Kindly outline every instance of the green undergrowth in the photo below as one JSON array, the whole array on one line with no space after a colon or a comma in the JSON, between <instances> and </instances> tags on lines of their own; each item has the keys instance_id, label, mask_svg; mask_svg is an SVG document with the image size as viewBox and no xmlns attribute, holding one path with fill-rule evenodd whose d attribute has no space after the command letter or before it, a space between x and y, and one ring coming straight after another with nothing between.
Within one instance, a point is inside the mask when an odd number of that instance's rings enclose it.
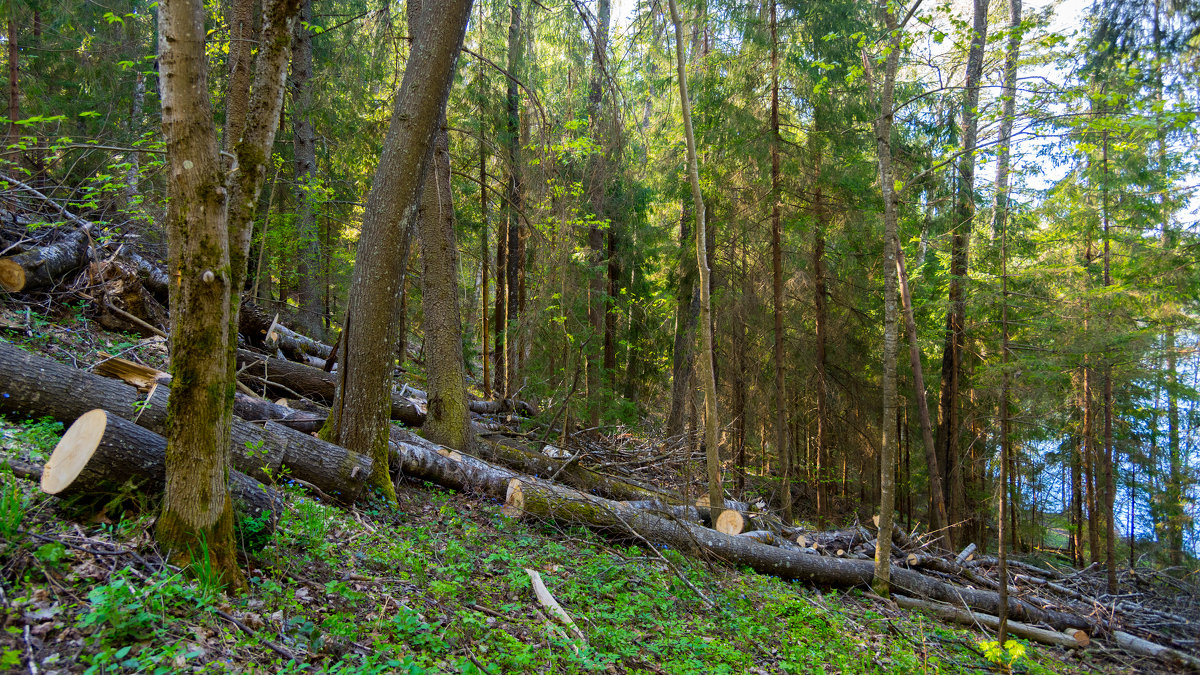
<instances>
[{"instance_id":1,"label":"green undergrowth","mask_svg":"<svg viewBox=\"0 0 1200 675\"><path fill-rule=\"evenodd\" d=\"M247 539L243 564L252 586L247 593L230 598L203 583L203 575L163 567L152 540L153 511L102 514L41 495L34 484L0 470L0 513L19 513L0 546L4 617L0 638L0 672L28 671L31 658L39 673L267 672L272 673L837 673L983 672L992 668L979 643L988 637L947 627L921 615L895 612L855 591L825 591L666 551L610 542L601 533L508 519L493 500L443 491L427 484L401 484L399 506L369 503L350 509L325 504L288 487L288 507L277 529ZM1088 658L1030 645L1012 668L1019 673L1076 672ZM553 621L535 597L526 568L538 571L552 594L575 621L583 637ZM10 438L42 439L52 428L6 422L3 456L17 452Z\"/></svg>"}]
</instances>

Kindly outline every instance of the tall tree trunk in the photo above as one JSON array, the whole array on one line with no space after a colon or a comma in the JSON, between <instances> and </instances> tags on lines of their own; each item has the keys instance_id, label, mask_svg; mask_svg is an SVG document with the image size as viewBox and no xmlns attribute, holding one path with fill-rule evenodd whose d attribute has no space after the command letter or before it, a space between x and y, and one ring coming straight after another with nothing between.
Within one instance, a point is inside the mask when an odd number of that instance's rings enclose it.
<instances>
[{"instance_id":1,"label":"tall tree trunk","mask_svg":"<svg viewBox=\"0 0 1200 675\"><path fill-rule=\"evenodd\" d=\"M303 0L301 18L294 30L291 74L289 85L291 89L295 186L295 195L297 207L296 225L297 245L297 286L298 313L297 322L300 330L310 336L317 337L322 335L322 294L320 268L321 257L313 192L316 175L315 135L312 119L313 98L312 91L313 62L312 32L309 26L313 20L312 0Z\"/></svg>"},{"instance_id":2,"label":"tall tree trunk","mask_svg":"<svg viewBox=\"0 0 1200 675\"><path fill-rule=\"evenodd\" d=\"M493 359L495 367L494 384L496 392L502 397L508 396L508 373L506 341L508 336L507 317L507 249L509 220L508 215L508 191L506 187L503 209L497 220L497 233L495 263L495 301L493 325L494 335L494 346Z\"/></svg>"},{"instance_id":3,"label":"tall tree trunk","mask_svg":"<svg viewBox=\"0 0 1200 675\"><path fill-rule=\"evenodd\" d=\"M481 222L480 239L481 271L481 343L480 353L482 365L482 384L485 398L490 399L492 395L492 387L489 352L489 327L488 314L490 309L488 292L489 278L489 250L488 241L489 235L486 163L486 145L484 141L481 127L481 134L479 144L479 167Z\"/></svg>"},{"instance_id":4,"label":"tall tree trunk","mask_svg":"<svg viewBox=\"0 0 1200 675\"><path fill-rule=\"evenodd\" d=\"M733 347L736 370L733 379L733 411L736 484L736 498L744 502L746 465L745 452L746 437L747 391L746 323L747 317L746 305L753 292L747 274L748 245L746 228L743 223L740 239L740 280L741 296L736 301Z\"/></svg>"},{"instance_id":5,"label":"tall tree trunk","mask_svg":"<svg viewBox=\"0 0 1200 675\"><path fill-rule=\"evenodd\" d=\"M1005 60L1004 80L1002 94L1004 101L1000 132L1000 146L997 164L995 204L993 214L993 233L998 232L1001 239L1001 275L1002 285L1001 308L1001 360L1002 376L1000 400L1001 427L1000 432L1001 457L1000 462L1000 507L997 520L998 530L998 549L1000 585L998 643L1003 646L1007 641L1008 568L1005 535L1007 511L1013 506L1009 491L1010 461L1012 453L1010 446L1009 394L1010 382L1008 367L1009 356L1007 251L1008 187L1011 133L1015 114L1017 64L1020 46L1021 0L1009 0L1009 28L1011 32ZM1016 539L1015 509L1010 536Z\"/></svg>"},{"instance_id":6,"label":"tall tree trunk","mask_svg":"<svg viewBox=\"0 0 1200 675\"><path fill-rule=\"evenodd\" d=\"M693 370L695 350L695 335L700 309L700 294L696 282L697 270L695 257L689 253L689 249L694 249L693 208L685 201L681 209L679 251L679 283L676 298L676 318L673 347L671 400L667 422L667 437L676 437L684 432L686 413L692 387L691 378Z\"/></svg>"},{"instance_id":7,"label":"tall tree trunk","mask_svg":"<svg viewBox=\"0 0 1200 675\"><path fill-rule=\"evenodd\" d=\"M961 107L961 121L963 152L957 168L957 191L952 230L949 298L950 302L942 367L942 387L940 399L940 423L938 431L939 464L944 460L949 518L950 522L960 522L966 515L966 497L959 443L961 417L959 401L964 368L963 359L965 344L965 301L964 284L968 273L969 245L975 208L975 153L977 136L979 92L983 65L983 53L986 42L988 0L973 0L972 32L969 50L963 103Z\"/></svg>"},{"instance_id":8,"label":"tall tree trunk","mask_svg":"<svg viewBox=\"0 0 1200 675\"><path fill-rule=\"evenodd\" d=\"M263 30L265 46L259 49L245 123L233 146L240 169L225 181L208 97L205 43L205 6L196 0L167 0L159 7L161 102L170 173L167 222L171 305L175 309L170 339L172 388L168 403L166 490L155 533L160 545L187 564L203 553L223 584L234 588L246 584L236 563L231 502L228 489L229 457L239 300L249 249L249 218L261 187L279 113L291 26L300 5L294 0L272 0L264 5Z\"/></svg>"},{"instance_id":9,"label":"tall tree trunk","mask_svg":"<svg viewBox=\"0 0 1200 675\"><path fill-rule=\"evenodd\" d=\"M422 427L422 435L437 444L460 450L468 449L471 437L462 349L462 334L458 292L458 250L455 234L450 171L449 137L444 118L435 139L433 157L423 193L419 216L422 268L422 299L424 315L426 368L428 375L428 415ZM421 0L409 0L408 11L411 17L420 10Z\"/></svg>"},{"instance_id":10,"label":"tall tree trunk","mask_svg":"<svg viewBox=\"0 0 1200 675\"><path fill-rule=\"evenodd\" d=\"M830 485L833 479L828 458L830 425L828 409L828 382L826 366L827 294L824 263L825 251L824 224L826 215L823 206L821 189L818 183L815 199L816 216L814 223L814 236L812 257L814 285L815 361L816 375L816 418L815 451L816 508L819 519L829 515L830 503ZM816 162L818 172L820 168L820 153Z\"/></svg>"},{"instance_id":11,"label":"tall tree trunk","mask_svg":"<svg viewBox=\"0 0 1200 675\"><path fill-rule=\"evenodd\" d=\"M233 388L226 359L230 308L229 247L225 198L220 190L222 170L208 96L205 45L205 7L197 0L164 0L158 11L163 50L159 57L164 137L167 144L169 169L167 226L170 305L175 308L170 335L171 373L175 382L189 385L172 387L168 405L166 469L167 482L162 514L156 524L156 538L179 561L190 564L202 544L223 584L235 588L246 586L237 562L233 533L233 512L227 483L231 462L229 451Z\"/></svg>"},{"instance_id":12,"label":"tall tree trunk","mask_svg":"<svg viewBox=\"0 0 1200 675\"><path fill-rule=\"evenodd\" d=\"M706 254L705 209L699 181L699 166L692 120L691 105L687 89L686 68L683 45L683 30L676 0L669 0L676 39L676 56L680 96L688 155L689 174L692 191L696 235L695 250L700 290L700 324L703 336L703 350L699 367L699 373L704 391L706 459L711 516L715 522L723 510L724 504L717 430L719 426L713 358L713 335L711 320L711 301L709 289L709 268Z\"/></svg>"},{"instance_id":13,"label":"tall tree trunk","mask_svg":"<svg viewBox=\"0 0 1200 675\"><path fill-rule=\"evenodd\" d=\"M1106 554L1108 594L1117 594L1115 506L1114 457L1112 437L1112 372L1111 355L1106 355L1103 396L1104 416L1104 495L1105 499L1104 512L1106 527ZM1103 178L1102 195L1102 215L1104 239L1103 262L1103 282L1106 289L1112 285L1110 265L1110 244L1108 134L1107 130L1103 133L1102 148ZM1111 321L1111 311L1105 314Z\"/></svg>"},{"instance_id":14,"label":"tall tree trunk","mask_svg":"<svg viewBox=\"0 0 1200 675\"><path fill-rule=\"evenodd\" d=\"M588 227L588 244L591 254L592 269L589 274L588 316L594 341L588 350L586 381L588 392L589 427L595 428L600 425L601 399L600 371L603 359L607 360L610 336L606 329L606 320L608 300L605 291L605 274L602 270L605 260L604 240L605 234L600 225L607 211L604 201L607 179L607 168L603 151L594 153L589 157L586 181L588 198L594 217ZM593 140L603 148L605 144L601 130L601 103L603 99L604 78L611 5L610 0L599 0L597 22L594 36L591 72L588 99L589 133Z\"/></svg>"},{"instance_id":15,"label":"tall tree trunk","mask_svg":"<svg viewBox=\"0 0 1200 675\"><path fill-rule=\"evenodd\" d=\"M793 462L787 452L787 398L785 394L784 353L783 341L782 244L780 177L779 88L779 66L777 28L777 3L772 0L770 10L771 63L772 71L771 106L771 196L773 307L774 328L775 444L780 454L783 467L782 488L782 513L785 524L792 524L791 478Z\"/></svg>"},{"instance_id":16,"label":"tall tree trunk","mask_svg":"<svg viewBox=\"0 0 1200 675\"><path fill-rule=\"evenodd\" d=\"M896 281L898 213L899 206L892 167L891 137L894 120L893 95L902 42L901 28L895 13L900 8L889 3L882 3L881 7L890 39L880 100L879 114L874 123L881 192L884 204L884 340L882 360L882 440L879 459L880 493L880 515L875 560L875 573L872 585L876 592L886 596L889 588L891 567L891 546L894 512L896 435L892 429L891 420L895 419L897 406L896 375L898 340L898 314L896 304Z\"/></svg>"},{"instance_id":17,"label":"tall tree trunk","mask_svg":"<svg viewBox=\"0 0 1200 675\"><path fill-rule=\"evenodd\" d=\"M224 106L225 120L222 149L227 153L232 154L244 131L249 108L254 70L253 47L258 38L253 25L256 2L252 0L234 0L230 6L230 41L228 59L228 82ZM230 157L222 159L228 169Z\"/></svg>"},{"instance_id":18,"label":"tall tree trunk","mask_svg":"<svg viewBox=\"0 0 1200 675\"><path fill-rule=\"evenodd\" d=\"M928 468L931 501L930 526L931 530L940 532L939 541L946 550L952 550L949 524L941 473L933 437L917 331L902 246L897 241L896 246L897 271L910 349L909 353L914 382L914 392Z\"/></svg>"},{"instance_id":19,"label":"tall tree trunk","mask_svg":"<svg viewBox=\"0 0 1200 675\"><path fill-rule=\"evenodd\" d=\"M1100 548L1099 529L1099 508L1097 498L1095 471L1097 454L1094 431L1094 411L1092 401L1092 373L1085 356L1083 379L1084 439L1086 450L1082 457L1085 474L1087 510L1087 524L1089 543L1089 554L1090 562L1095 563L1099 561Z\"/></svg>"},{"instance_id":20,"label":"tall tree trunk","mask_svg":"<svg viewBox=\"0 0 1200 675\"><path fill-rule=\"evenodd\" d=\"M1084 524L1083 517L1083 494L1081 476L1081 472L1083 460L1083 445L1081 439L1081 435L1077 433L1072 441L1073 445L1071 457L1071 518L1073 526L1071 536L1073 561L1076 567L1082 568L1084 564L1082 537Z\"/></svg>"},{"instance_id":21,"label":"tall tree trunk","mask_svg":"<svg viewBox=\"0 0 1200 675\"><path fill-rule=\"evenodd\" d=\"M508 72L511 76L507 79L505 139L508 157L508 177L505 196L506 241L504 245L504 264L497 263L497 275L505 274L503 301L498 290L497 303L504 302L504 324L497 322L496 330L503 333L504 352L503 361L504 370L502 391L504 396L513 396L518 386L518 353L520 310L520 274L524 260L523 239L523 227L520 220L520 214L523 207L523 187L520 137L521 131L520 102L516 78L523 71L525 46L522 31L521 8L522 0L511 0L510 5L510 21L508 29Z\"/></svg>"},{"instance_id":22,"label":"tall tree trunk","mask_svg":"<svg viewBox=\"0 0 1200 675\"><path fill-rule=\"evenodd\" d=\"M374 464L369 484L390 501L395 502L394 488L388 470L388 439L392 362L396 328L397 292L403 267L395 254L401 243L404 223L415 219L439 121L443 115L471 5L471 0L448 0L425 10L420 32L414 35L413 46L399 92L395 98L392 118L364 213L339 354L337 389L322 436L327 440L373 458Z\"/></svg>"}]
</instances>

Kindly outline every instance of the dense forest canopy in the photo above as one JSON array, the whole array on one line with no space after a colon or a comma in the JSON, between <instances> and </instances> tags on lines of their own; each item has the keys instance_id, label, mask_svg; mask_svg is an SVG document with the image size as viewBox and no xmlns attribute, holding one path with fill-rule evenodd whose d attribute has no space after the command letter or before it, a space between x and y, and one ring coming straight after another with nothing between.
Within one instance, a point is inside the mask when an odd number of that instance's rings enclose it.
<instances>
[{"instance_id":1,"label":"dense forest canopy","mask_svg":"<svg viewBox=\"0 0 1200 675\"><path fill-rule=\"evenodd\" d=\"M427 32L410 3L304 0L290 37L279 112L257 120L271 143L241 194L251 196L246 280L233 288L309 337L334 345L351 316L388 318L381 358L410 370L450 359L475 396L533 401L555 429L701 439L705 421L715 421L725 487L736 498L769 485L782 512L827 523L869 517L893 499L900 523L946 528L946 543L995 546L998 525L1011 548L1061 548L1078 563L1128 555L1178 564L1197 551L1196 508L1200 429L1200 241L1194 197L1200 99L1200 15L1195 4L1165 0L1053 4L926 2L681 0L679 38L664 1L479 0L472 6L441 121L421 181L382 181L395 115L427 85L405 70ZM2 200L11 212L44 211L47 200L103 228L92 234L167 261L172 180L159 50L167 45L156 3L13 0L3 7L8 80ZM248 171L248 150L228 134L248 61L264 58L275 2L204 2L205 115L221 146L220 172ZM396 234L378 258L397 269L394 318L356 295L357 273L377 231ZM702 206L696 218L675 50L685 64ZM417 190L431 222L375 210L390 190ZM716 405L706 413L704 332L710 330ZM341 368L339 393L353 409L356 369ZM349 345L339 364L362 351Z\"/></svg>"}]
</instances>

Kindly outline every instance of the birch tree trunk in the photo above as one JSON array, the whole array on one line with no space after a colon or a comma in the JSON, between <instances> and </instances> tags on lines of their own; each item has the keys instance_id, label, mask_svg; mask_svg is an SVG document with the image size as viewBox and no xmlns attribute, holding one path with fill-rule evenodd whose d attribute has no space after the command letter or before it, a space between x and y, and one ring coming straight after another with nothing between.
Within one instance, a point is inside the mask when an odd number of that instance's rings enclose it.
<instances>
[{"instance_id":1,"label":"birch tree trunk","mask_svg":"<svg viewBox=\"0 0 1200 675\"><path fill-rule=\"evenodd\" d=\"M704 390L706 460L708 479L708 493L714 522L719 517L724 504L717 430L718 420L715 377L713 363L713 343L708 261L706 254L705 210L699 180L699 168L691 115L691 106L687 88L686 67L683 46L683 30L676 0L670 0L670 9L676 37L676 55L680 95L685 132L696 229L695 249L700 289L700 313L699 320L703 336L703 353L698 370Z\"/></svg>"},{"instance_id":2,"label":"birch tree trunk","mask_svg":"<svg viewBox=\"0 0 1200 675\"><path fill-rule=\"evenodd\" d=\"M388 442L391 388L400 278L405 270L397 255L406 225L415 219L438 123L444 111L472 0L449 0L438 5L437 12L421 22L422 30L414 36L412 51L393 108L393 115L364 213L340 346L337 388L322 438L374 459L373 472L368 483L390 501L395 502L394 486L388 472Z\"/></svg>"}]
</instances>

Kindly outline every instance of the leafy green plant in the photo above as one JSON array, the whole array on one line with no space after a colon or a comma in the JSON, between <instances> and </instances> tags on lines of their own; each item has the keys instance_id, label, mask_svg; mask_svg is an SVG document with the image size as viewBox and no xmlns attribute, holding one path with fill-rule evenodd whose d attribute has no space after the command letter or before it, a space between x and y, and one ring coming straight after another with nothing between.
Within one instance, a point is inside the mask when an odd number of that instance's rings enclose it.
<instances>
[{"instance_id":1,"label":"leafy green plant","mask_svg":"<svg viewBox=\"0 0 1200 675\"><path fill-rule=\"evenodd\" d=\"M7 540L12 540L18 532L27 510L27 498L11 474L4 475L0 473L0 539Z\"/></svg>"},{"instance_id":2,"label":"leafy green plant","mask_svg":"<svg viewBox=\"0 0 1200 675\"><path fill-rule=\"evenodd\" d=\"M1008 639L1002 647L998 641L981 641L979 645L986 659L999 667L1002 672L1011 672L1013 665L1026 654L1026 647L1014 639Z\"/></svg>"}]
</instances>

